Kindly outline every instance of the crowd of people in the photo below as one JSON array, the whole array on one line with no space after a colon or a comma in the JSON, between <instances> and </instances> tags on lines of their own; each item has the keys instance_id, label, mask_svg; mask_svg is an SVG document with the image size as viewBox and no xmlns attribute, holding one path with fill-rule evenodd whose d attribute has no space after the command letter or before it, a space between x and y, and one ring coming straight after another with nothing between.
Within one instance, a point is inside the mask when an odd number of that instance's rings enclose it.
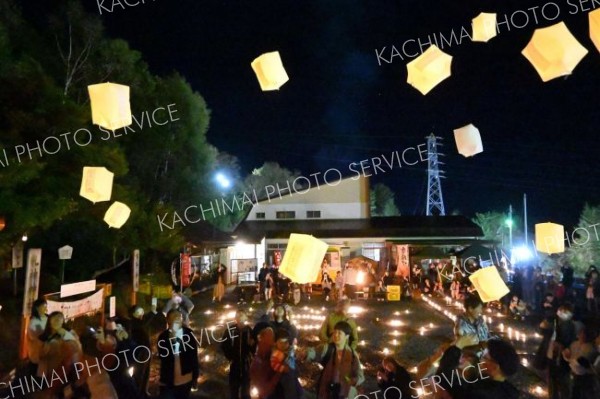
<instances>
[{"instance_id":1,"label":"crowd of people","mask_svg":"<svg viewBox=\"0 0 600 399\"><path fill-rule=\"evenodd\" d=\"M67 397L74 398L109 399L123 398L142 399L150 396L148 391L151 359L158 357L160 361L159 389L161 397L174 399L187 398L196 384L199 374L198 350L197 341L189 327L189 315L194 306L191 300L175 290L161 312L154 303L148 313L139 304L131 307L127 319L107 318L103 325L89 325L82 319L68 328L62 312L57 311L47 314L47 303L45 299L37 299L33 304L27 335L28 365L2 391L10 397L30 397L44 399L51 399Z\"/></svg>"}]
</instances>

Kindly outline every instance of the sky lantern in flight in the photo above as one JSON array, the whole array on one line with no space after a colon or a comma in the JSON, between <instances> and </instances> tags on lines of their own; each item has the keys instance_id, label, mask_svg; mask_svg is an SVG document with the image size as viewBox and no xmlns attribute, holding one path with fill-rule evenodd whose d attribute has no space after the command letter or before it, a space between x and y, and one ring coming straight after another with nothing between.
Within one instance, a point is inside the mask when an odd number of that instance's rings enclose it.
<instances>
[{"instance_id":1,"label":"sky lantern in flight","mask_svg":"<svg viewBox=\"0 0 600 399\"><path fill-rule=\"evenodd\" d=\"M536 29L529 43L522 51L522 53L534 67L544 82L548 81L561 76L570 75L581 60L589 51L580 44L568 29L564 21L548 27Z\"/></svg>"},{"instance_id":2,"label":"sky lantern in flight","mask_svg":"<svg viewBox=\"0 0 600 399\"><path fill-rule=\"evenodd\" d=\"M595 10L588 13L590 37L596 48L600 51L600 8Z\"/></svg>"},{"instance_id":3,"label":"sky lantern in flight","mask_svg":"<svg viewBox=\"0 0 600 399\"><path fill-rule=\"evenodd\" d=\"M282 63L280 55L278 51L265 53L256 58L251 64L259 82L261 89L264 91L280 90L278 89L289 80L289 78Z\"/></svg>"},{"instance_id":4,"label":"sky lantern in flight","mask_svg":"<svg viewBox=\"0 0 600 399\"><path fill-rule=\"evenodd\" d=\"M498 300L510 292L510 291L502 279L496 267L490 266L478 270L469 277L481 299L485 303Z\"/></svg>"},{"instance_id":5,"label":"sky lantern in flight","mask_svg":"<svg viewBox=\"0 0 600 399\"><path fill-rule=\"evenodd\" d=\"M92 119L93 123L110 130L115 130L132 124L132 119L130 103L130 90L128 86L112 83L102 83L88 86L88 91L90 98L92 113Z\"/></svg>"},{"instance_id":6,"label":"sky lantern in flight","mask_svg":"<svg viewBox=\"0 0 600 399\"><path fill-rule=\"evenodd\" d=\"M323 260L328 248L328 244L320 240L309 235L291 233L288 243L279 271L293 282L302 284L309 283L313 283L317 279Z\"/></svg>"},{"instance_id":7,"label":"sky lantern in flight","mask_svg":"<svg viewBox=\"0 0 600 399\"><path fill-rule=\"evenodd\" d=\"M463 127L454 130L454 135L457 148L459 153L465 157L469 157L477 154L483 152L483 148L481 136L479 131L472 123Z\"/></svg>"},{"instance_id":8,"label":"sky lantern in flight","mask_svg":"<svg viewBox=\"0 0 600 399\"><path fill-rule=\"evenodd\" d=\"M441 82L451 75L451 65L452 57L442 51L436 46L432 44L425 52L415 59L407 64L407 69L408 73L407 82L425 95Z\"/></svg>"},{"instance_id":9,"label":"sky lantern in flight","mask_svg":"<svg viewBox=\"0 0 600 399\"><path fill-rule=\"evenodd\" d=\"M106 169L105 167L91 167L87 166L83 168L83 172L80 190L80 196L81 196L93 202L93 203L105 201L109 201L111 197L114 174Z\"/></svg>"},{"instance_id":10,"label":"sky lantern in flight","mask_svg":"<svg viewBox=\"0 0 600 399\"><path fill-rule=\"evenodd\" d=\"M104 220L110 227L115 228L121 228L125 223L128 219L131 213L131 209L123 203L115 201L109 208L105 214Z\"/></svg>"},{"instance_id":11,"label":"sky lantern in flight","mask_svg":"<svg viewBox=\"0 0 600 399\"><path fill-rule=\"evenodd\" d=\"M473 32L472 37L472 41L482 42L486 42L488 41L497 35L496 14L494 13L484 13L482 12L476 17L472 21L472 28Z\"/></svg>"},{"instance_id":12,"label":"sky lantern in flight","mask_svg":"<svg viewBox=\"0 0 600 399\"><path fill-rule=\"evenodd\" d=\"M548 222L535 225L535 242L537 251L548 254L562 253L565 249L564 245L565 235L563 225Z\"/></svg>"}]
</instances>

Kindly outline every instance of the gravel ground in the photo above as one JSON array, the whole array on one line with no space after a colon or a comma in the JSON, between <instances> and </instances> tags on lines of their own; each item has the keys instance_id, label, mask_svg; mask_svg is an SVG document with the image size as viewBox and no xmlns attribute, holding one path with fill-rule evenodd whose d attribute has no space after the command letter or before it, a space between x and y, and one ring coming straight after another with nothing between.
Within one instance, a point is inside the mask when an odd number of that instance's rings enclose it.
<instances>
[{"instance_id":1,"label":"gravel ground","mask_svg":"<svg viewBox=\"0 0 600 399\"><path fill-rule=\"evenodd\" d=\"M358 352L365 369L366 380L359 391L366 395L377 390L376 371L386 353L392 355L410 371L420 362L430 356L442 344L448 342L452 339L453 322L421 300L409 302L380 302L373 300L358 300L353 303L359 312L355 315L359 330L359 343ZM218 344L213 341L208 346L205 335L201 357L202 378L198 391L192 395L197 398L227 398L228 386L227 376L228 364L220 352ZM300 331L299 352L319 344L317 336L321 320L333 307L332 303L324 302L319 296L315 296L310 302L294 307L295 323ZM201 329L232 320L236 305L232 302L214 305L210 302L210 298L205 293L194 297L196 306L192 315L192 326L199 336ZM538 374L525 366L510 381L522 391L522 398L547 397L545 385ZM313 363L299 362L301 383L305 390L304 399L315 399L314 391L321 367ZM531 353L537 342L531 339L526 343L516 343L517 350L531 361ZM250 311L250 319L254 320L260 316L263 308L263 304L245 304L245 308ZM523 322L514 322L520 329L525 329ZM513 321L503 320L507 329ZM543 390L536 394L534 390L538 385ZM392 320L397 321L394 326L389 325ZM219 337L223 329L214 335ZM443 300L437 300L438 304L443 304ZM368 397L376 398L374 394Z\"/></svg>"}]
</instances>

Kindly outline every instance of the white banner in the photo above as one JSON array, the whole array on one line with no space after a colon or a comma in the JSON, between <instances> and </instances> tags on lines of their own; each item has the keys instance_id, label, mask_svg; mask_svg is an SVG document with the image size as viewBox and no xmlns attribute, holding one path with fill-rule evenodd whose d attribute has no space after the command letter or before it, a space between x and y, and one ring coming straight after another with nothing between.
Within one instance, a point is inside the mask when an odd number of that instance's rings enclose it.
<instances>
[{"instance_id":1,"label":"white banner","mask_svg":"<svg viewBox=\"0 0 600 399\"><path fill-rule=\"evenodd\" d=\"M24 289L23 312L23 316L30 316L33 302L37 299L38 295L42 250L38 248L33 248L28 250L27 263L27 268Z\"/></svg>"},{"instance_id":2,"label":"white banner","mask_svg":"<svg viewBox=\"0 0 600 399\"><path fill-rule=\"evenodd\" d=\"M47 305L48 313L59 311L63 313L66 319L71 319L88 313L92 313L102 309L103 307L104 289L101 289L90 296L80 300L68 302L61 302L48 300Z\"/></svg>"},{"instance_id":3,"label":"white banner","mask_svg":"<svg viewBox=\"0 0 600 399\"><path fill-rule=\"evenodd\" d=\"M60 297L62 298L93 291L96 289L96 279L87 281L69 284L65 284L61 285L61 290Z\"/></svg>"}]
</instances>

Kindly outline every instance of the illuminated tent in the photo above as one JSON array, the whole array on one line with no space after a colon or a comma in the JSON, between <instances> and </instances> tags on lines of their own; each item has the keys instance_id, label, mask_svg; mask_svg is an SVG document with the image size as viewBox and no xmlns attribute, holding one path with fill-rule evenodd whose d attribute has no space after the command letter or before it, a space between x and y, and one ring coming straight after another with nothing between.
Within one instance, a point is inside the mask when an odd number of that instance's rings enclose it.
<instances>
[{"instance_id":1,"label":"illuminated tent","mask_svg":"<svg viewBox=\"0 0 600 399\"><path fill-rule=\"evenodd\" d=\"M497 35L496 22L496 13L484 13L482 12L476 17L472 21L473 34L472 35L472 41L482 42L486 42Z\"/></svg>"},{"instance_id":2,"label":"illuminated tent","mask_svg":"<svg viewBox=\"0 0 600 399\"><path fill-rule=\"evenodd\" d=\"M563 22L561 22L549 27L536 29L528 45L523 49L522 53L534 67L544 82L561 76L570 75L581 60L588 52L576 39L571 33Z\"/></svg>"},{"instance_id":3,"label":"illuminated tent","mask_svg":"<svg viewBox=\"0 0 600 399\"><path fill-rule=\"evenodd\" d=\"M255 59L251 64L259 82L261 89L265 91L279 90L280 87L289 80L289 78L284 68L279 52L277 51L263 54Z\"/></svg>"},{"instance_id":4,"label":"illuminated tent","mask_svg":"<svg viewBox=\"0 0 600 399\"><path fill-rule=\"evenodd\" d=\"M104 220L110 227L117 228L121 228L129 218L131 211L129 207L123 203L115 201L110 207L105 214Z\"/></svg>"},{"instance_id":5,"label":"illuminated tent","mask_svg":"<svg viewBox=\"0 0 600 399\"><path fill-rule=\"evenodd\" d=\"M564 226L548 222L548 223L535 224L535 242L537 251L548 254L561 253L565 251L564 244L565 237Z\"/></svg>"},{"instance_id":6,"label":"illuminated tent","mask_svg":"<svg viewBox=\"0 0 600 399\"><path fill-rule=\"evenodd\" d=\"M425 95L441 82L451 75L451 66L452 56L445 53L433 44L425 52L415 59L407 64L407 69L408 73L407 82Z\"/></svg>"},{"instance_id":7,"label":"illuminated tent","mask_svg":"<svg viewBox=\"0 0 600 399\"><path fill-rule=\"evenodd\" d=\"M115 130L132 124L131 108L129 98L130 91L129 86L111 83L102 83L88 86L88 91L90 98L92 113L92 119L93 123L110 130Z\"/></svg>"},{"instance_id":8,"label":"illuminated tent","mask_svg":"<svg viewBox=\"0 0 600 399\"><path fill-rule=\"evenodd\" d=\"M490 266L477 270L476 272L469 276L470 281L472 282L478 293L482 301L485 303L492 301L498 300L510 292L510 291L502 279L496 267Z\"/></svg>"},{"instance_id":9,"label":"illuminated tent","mask_svg":"<svg viewBox=\"0 0 600 399\"><path fill-rule=\"evenodd\" d=\"M477 154L483 152L483 147L480 132L474 125L470 124L463 127L454 130L454 136L457 148L459 153L465 157L469 157Z\"/></svg>"},{"instance_id":10,"label":"illuminated tent","mask_svg":"<svg viewBox=\"0 0 600 399\"><path fill-rule=\"evenodd\" d=\"M302 284L314 282L321 268L322 262L328 248L328 244L309 235L291 233L288 243L279 271L293 282Z\"/></svg>"},{"instance_id":11,"label":"illuminated tent","mask_svg":"<svg viewBox=\"0 0 600 399\"><path fill-rule=\"evenodd\" d=\"M589 12L588 16L589 20L589 25L590 37L596 48L600 51L600 9L596 9L596 10Z\"/></svg>"},{"instance_id":12,"label":"illuminated tent","mask_svg":"<svg viewBox=\"0 0 600 399\"><path fill-rule=\"evenodd\" d=\"M80 190L80 195L94 203L110 200L112 191L113 181L114 174L106 169L105 167L89 167L87 166L83 168L83 173Z\"/></svg>"}]
</instances>

